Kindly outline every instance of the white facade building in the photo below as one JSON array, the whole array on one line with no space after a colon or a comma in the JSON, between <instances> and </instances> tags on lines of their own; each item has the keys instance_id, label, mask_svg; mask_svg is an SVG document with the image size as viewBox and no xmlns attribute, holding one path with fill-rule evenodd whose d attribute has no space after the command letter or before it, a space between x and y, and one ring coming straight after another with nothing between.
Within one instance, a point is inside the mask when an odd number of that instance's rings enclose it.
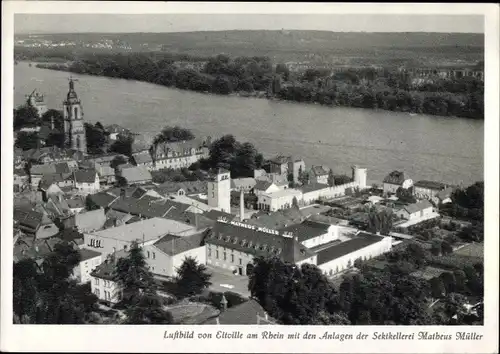
<instances>
[{"instance_id":1,"label":"white facade building","mask_svg":"<svg viewBox=\"0 0 500 354\"><path fill-rule=\"evenodd\" d=\"M208 188L207 192L208 204L211 207L215 208L220 211L227 213L231 212L230 204L231 194L231 181L230 172L223 169L219 169L217 174L215 178L208 182Z\"/></svg>"}]
</instances>

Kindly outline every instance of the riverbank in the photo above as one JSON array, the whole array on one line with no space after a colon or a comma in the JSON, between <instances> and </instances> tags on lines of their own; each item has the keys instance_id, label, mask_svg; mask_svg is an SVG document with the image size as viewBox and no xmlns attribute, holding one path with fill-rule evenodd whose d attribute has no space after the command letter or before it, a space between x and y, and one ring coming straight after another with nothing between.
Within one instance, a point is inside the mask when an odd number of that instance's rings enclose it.
<instances>
[{"instance_id":1,"label":"riverbank","mask_svg":"<svg viewBox=\"0 0 500 354\"><path fill-rule=\"evenodd\" d=\"M346 107L372 109L418 114L476 119L480 120L484 119L484 89L479 82L469 80L454 82L443 81L433 86L429 84L423 88L400 89L409 83L401 79L395 79L393 74L387 79L380 78L371 83L358 74L345 77L315 77L313 81L286 81L274 72L262 71L270 64L258 63L261 67L258 76L243 77L227 75L227 72L207 66L203 72L190 68L179 69L173 65L155 63L148 58L149 62L131 63L124 64L113 61L113 57L104 56L104 59L87 60L63 63L41 63L36 65L39 68L91 75L140 81L184 90L218 95L273 99L293 102L318 104L328 107ZM389 80L385 85L380 80ZM162 69L160 65L167 65Z\"/></svg>"}]
</instances>

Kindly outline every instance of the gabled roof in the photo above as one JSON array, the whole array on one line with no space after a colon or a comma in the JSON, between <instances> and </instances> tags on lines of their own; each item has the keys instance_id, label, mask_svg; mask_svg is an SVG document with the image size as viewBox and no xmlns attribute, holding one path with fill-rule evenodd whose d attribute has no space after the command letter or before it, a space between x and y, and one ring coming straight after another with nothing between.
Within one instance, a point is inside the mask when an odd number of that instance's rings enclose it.
<instances>
[{"instance_id":1,"label":"gabled roof","mask_svg":"<svg viewBox=\"0 0 500 354\"><path fill-rule=\"evenodd\" d=\"M90 259L95 258L102 255L100 253L93 250L85 249L79 249L78 252L79 253L81 258L80 260L81 262Z\"/></svg>"},{"instance_id":2,"label":"gabled roof","mask_svg":"<svg viewBox=\"0 0 500 354\"><path fill-rule=\"evenodd\" d=\"M22 231L34 233L39 228L42 223L43 218L43 214L26 207L14 207L13 218L16 223L21 227Z\"/></svg>"},{"instance_id":3,"label":"gabled roof","mask_svg":"<svg viewBox=\"0 0 500 354\"><path fill-rule=\"evenodd\" d=\"M329 185L325 184L315 183L311 183L300 187L299 189L303 192L301 193L307 193L311 192L325 189L329 188Z\"/></svg>"},{"instance_id":4,"label":"gabled roof","mask_svg":"<svg viewBox=\"0 0 500 354\"><path fill-rule=\"evenodd\" d=\"M404 172L400 171L393 171L390 173L384 178L383 183L394 184L398 185L402 185L405 180L406 180Z\"/></svg>"},{"instance_id":5,"label":"gabled roof","mask_svg":"<svg viewBox=\"0 0 500 354\"><path fill-rule=\"evenodd\" d=\"M119 197L109 193L105 191L89 195L90 200L95 204L100 207L105 208L109 206L112 202L119 198Z\"/></svg>"},{"instance_id":6,"label":"gabled roof","mask_svg":"<svg viewBox=\"0 0 500 354\"><path fill-rule=\"evenodd\" d=\"M195 235L184 237L169 234L156 241L153 245L168 255L173 256L190 250L196 248L201 247L205 231L203 231Z\"/></svg>"},{"instance_id":7,"label":"gabled roof","mask_svg":"<svg viewBox=\"0 0 500 354\"><path fill-rule=\"evenodd\" d=\"M446 185L444 183L433 181L421 180L414 183L414 185L415 187L419 187L431 189L436 190L441 190L445 189Z\"/></svg>"},{"instance_id":8,"label":"gabled roof","mask_svg":"<svg viewBox=\"0 0 500 354\"><path fill-rule=\"evenodd\" d=\"M279 230L279 231L292 233L293 235L298 237L298 242L303 242L308 240L319 236L324 235L328 232L329 225L323 223L307 220L302 223L288 226Z\"/></svg>"},{"instance_id":9,"label":"gabled roof","mask_svg":"<svg viewBox=\"0 0 500 354\"><path fill-rule=\"evenodd\" d=\"M133 156L134 160L137 165L147 163L149 163L153 161L151 156L149 152L147 151L142 151L144 152L134 153Z\"/></svg>"},{"instance_id":10,"label":"gabled roof","mask_svg":"<svg viewBox=\"0 0 500 354\"><path fill-rule=\"evenodd\" d=\"M185 220L184 212L189 208L189 205L178 203L168 199L159 199L151 201L146 199L124 198L120 197L110 205L111 209L134 215L139 215L146 218L161 217L177 220Z\"/></svg>"},{"instance_id":11,"label":"gabled roof","mask_svg":"<svg viewBox=\"0 0 500 354\"><path fill-rule=\"evenodd\" d=\"M444 200L445 199L450 198L454 190L454 188L453 187L449 187L445 189L439 192L438 192L437 196L440 200Z\"/></svg>"},{"instance_id":12,"label":"gabled roof","mask_svg":"<svg viewBox=\"0 0 500 354\"><path fill-rule=\"evenodd\" d=\"M273 183L273 182L265 180L257 180L255 185L254 188L255 190L266 191Z\"/></svg>"},{"instance_id":13,"label":"gabled roof","mask_svg":"<svg viewBox=\"0 0 500 354\"><path fill-rule=\"evenodd\" d=\"M320 176L324 176L329 174L329 169L328 169L324 166L312 166L311 168L311 172L314 176L318 177Z\"/></svg>"},{"instance_id":14,"label":"gabled roof","mask_svg":"<svg viewBox=\"0 0 500 354\"><path fill-rule=\"evenodd\" d=\"M258 214L253 217L246 222L253 225L261 226L273 229L280 229L286 227L290 225L297 224L301 223L304 219L304 217L298 208L294 207L287 209L269 213L264 213Z\"/></svg>"},{"instance_id":15,"label":"gabled roof","mask_svg":"<svg viewBox=\"0 0 500 354\"><path fill-rule=\"evenodd\" d=\"M75 198L67 199L66 201L69 207L69 208L73 209L80 208L85 208L85 202L83 198L79 197L73 197Z\"/></svg>"},{"instance_id":16,"label":"gabled roof","mask_svg":"<svg viewBox=\"0 0 500 354\"><path fill-rule=\"evenodd\" d=\"M152 176L150 172L144 167L134 166L136 167L124 168L121 171L121 176L126 179L126 181L130 184L146 181L150 181L152 180Z\"/></svg>"},{"instance_id":17,"label":"gabled roof","mask_svg":"<svg viewBox=\"0 0 500 354\"><path fill-rule=\"evenodd\" d=\"M359 232L353 239L335 244L332 246L322 250L317 253L317 264L320 265L341 257L366 247L383 240L383 237L363 232Z\"/></svg>"},{"instance_id":18,"label":"gabled roof","mask_svg":"<svg viewBox=\"0 0 500 354\"><path fill-rule=\"evenodd\" d=\"M424 199L416 203L405 206L404 209L410 214L412 214L420 211L425 209L433 207L433 206L428 200Z\"/></svg>"},{"instance_id":19,"label":"gabled roof","mask_svg":"<svg viewBox=\"0 0 500 354\"><path fill-rule=\"evenodd\" d=\"M61 175L63 174L57 173L52 173L50 174L44 174L42 178L39 183L39 188L42 190L47 190L51 185L56 184L63 182L67 180L67 178L71 176L71 174Z\"/></svg>"},{"instance_id":20,"label":"gabled roof","mask_svg":"<svg viewBox=\"0 0 500 354\"><path fill-rule=\"evenodd\" d=\"M30 174L33 175L44 175L57 174L55 164L44 164L42 165L32 165L30 169Z\"/></svg>"},{"instance_id":21,"label":"gabled roof","mask_svg":"<svg viewBox=\"0 0 500 354\"><path fill-rule=\"evenodd\" d=\"M207 236L205 240L206 244L213 244L236 250L256 256L275 256L287 262L294 263L311 257L315 254L306 247L302 245L292 237L286 237L276 231L278 235L267 232L258 227L250 225L244 227L231 223L217 222L211 232Z\"/></svg>"},{"instance_id":22,"label":"gabled roof","mask_svg":"<svg viewBox=\"0 0 500 354\"><path fill-rule=\"evenodd\" d=\"M158 186L154 187L155 191L164 196L172 194L177 194L179 190L183 189L186 195L193 194L202 194L207 192L207 183L203 181L187 181L185 182L167 182L163 183Z\"/></svg>"},{"instance_id":23,"label":"gabled roof","mask_svg":"<svg viewBox=\"0 0 500 354\"><path fill-rule=\"evenodd\" d=\"M66 162L59 162L61 163L56 163L54 164L55 166L56 173L62 174L66 174L71 172L71 170L68 163Z\"/></svg>"},{"instance_id":24,"label":"gabled roof","mask_svg":"<svg viewBox=\"0 0 500 354\"><path fill-rule=\"evenodd\" d=\"M290 158L282 155L278 155L270 159L269 162L270 162L274 164L284 164L289 162Z\"/></svg>"},{"instance_id":25,"label":"gabled roof","mask_svg":"<svg viewBox=\"0 0 500 354\"><path fill-rule=\"evenodd\" d=\"M212 325L216 324L225 325L256 325L258 321L257 320L257 316L258 316L264 319L266 318L266 313L262 306L254 299L251 299L245 302L227 309L218 316L218 318L211 318L202 324ZM267 317L267 324L273 324L273 318ZM263 324L262 322L259 324Z\"/></svg>"},{"instance_id":26,"label":"gabled roof","mask_svg":"<svg viewBox=\"0 0 500 354\"><path fill-rule=\"evenodd\" d=\"M89 170L83 170L75 171L74 173L74 177L75 183L95 183L97 172L93 169Z\"/></svg>"},{"instance_id":27,"label":"gabled roof","mask_svg":"<svg viewBox=\"0 0 500 354\"><path fill-rule=\"evenodd\" d=\"M115 170L112 168L108 166L100 166L98 170L98 174L102 177L114 176L115 174Z\"/></svg>"},{"instance_id":28,"label":"gabled roof","mask_svg":"<svg viewBox=\"0 0 500 354\"><path fill-rule=\"evenodd\" d=\"M256 184L258 182L254 179L256 178L251 178L247 177L249 178L243 178L231 179L231 188L234 189L238 189L242 188L245 189L249 189L253 188Z\"/></svg>"}]
</instances>

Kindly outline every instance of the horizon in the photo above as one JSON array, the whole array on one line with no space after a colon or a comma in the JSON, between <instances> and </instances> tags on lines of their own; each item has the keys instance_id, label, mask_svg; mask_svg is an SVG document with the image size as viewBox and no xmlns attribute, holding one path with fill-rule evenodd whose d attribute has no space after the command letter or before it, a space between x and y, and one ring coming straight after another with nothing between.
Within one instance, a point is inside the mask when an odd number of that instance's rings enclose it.
<instances>
[{"instance_id":1,"label":"horizon","mask_svg":"<svg viewBox=\"0 0 500 354\"><path fill-rule=\"evenodd\" d=\"M14 20L14 35L37 34L130 33L179 33L202 32L242 31L317 31L339 33L447 33L484 34L484 17L479 15L443 15L371 14L259 14L168 14L16 14Z\"/></svg>"}]
</instances>

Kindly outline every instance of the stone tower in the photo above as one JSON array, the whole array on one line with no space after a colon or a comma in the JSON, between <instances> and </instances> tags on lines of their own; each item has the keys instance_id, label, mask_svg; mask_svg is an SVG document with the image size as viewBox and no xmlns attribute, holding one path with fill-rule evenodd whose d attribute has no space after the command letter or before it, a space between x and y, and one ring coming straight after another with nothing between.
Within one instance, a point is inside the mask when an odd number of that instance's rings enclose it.
<instances>
[{"instance_id":1,"label":"stone tower","mask_svg":"<svg viewBox=\"0 0 500 354\"><path fill-rule=\"evenodd\" d=\"M366 189L367 187L367 169L365 168L361 168L355 165L356 166L352 166L352 176L353 182L357 183L360 189Z\"/></svg>"},{"instance_id":2,"label":"stone tower","mask_svg":"<svg viewBox=\"0 0 500 354\"><path fill-rule=\"evenodd\" d=\"M231 213L230 205L231 189L231 185L230 172L223 169L219 169L214 179L208 182L208 205L226 213Z\"/></svg>"},{"instance_id":3,"label":"stone tower","mask_svg":"<svg viewBox=\"0 0 500 354\"><path fill-rule=\"evenodd\" d=\"M69 90L66 99L63 103L64 108L63 111L64 121L65 143L67 147L73 150L80 151L86 154L87 150L85 130L83 118L83 112L81 103L74 89L74 80L70 77L69 84Z\"/></svg>"}]
</instances>

